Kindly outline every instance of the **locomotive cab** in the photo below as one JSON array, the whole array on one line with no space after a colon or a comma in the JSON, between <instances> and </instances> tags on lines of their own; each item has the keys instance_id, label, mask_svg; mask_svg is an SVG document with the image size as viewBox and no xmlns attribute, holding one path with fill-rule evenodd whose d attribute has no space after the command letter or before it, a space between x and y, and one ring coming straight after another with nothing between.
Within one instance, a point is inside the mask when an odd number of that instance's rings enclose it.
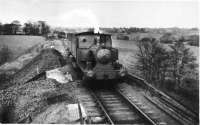
<instances>
[{"instance_id":1,"label":"locomotive cab","mask_svg":"<svg viewBox=\"0 0 200 125\"><path fill-rule=\"evenodd\" d=\"M84 33L75 34L74 38L72 41L72 52L76 59L76 62L83 72L84 73L84 77L92 78L100 80L107 79L115 79L120 77L118 76L123 77L125 74L125 69L122 65L118 63L118 50L114 48L112 48L112 44L111 35L109 34L104 34L89 32L82 32Z\"/></svg>"}]
</instances>

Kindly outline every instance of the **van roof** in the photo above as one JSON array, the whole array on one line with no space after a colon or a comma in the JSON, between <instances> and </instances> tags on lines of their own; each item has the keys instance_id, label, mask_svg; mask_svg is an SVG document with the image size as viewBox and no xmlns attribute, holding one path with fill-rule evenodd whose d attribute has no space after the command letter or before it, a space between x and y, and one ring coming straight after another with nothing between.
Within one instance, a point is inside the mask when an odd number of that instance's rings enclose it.
<instances>
[{"instance_id":1,"label":"van roof","mask_svg":"<svg viewBox=\"0 0 200 125\"><path fill-rule=\"evenodd\" d=\"M95 33L91 31L92 32L83 32L75 34L76 36L83 35L100 35L111 36L111 34L99 33Z\"/></svg>"}]
</instances>

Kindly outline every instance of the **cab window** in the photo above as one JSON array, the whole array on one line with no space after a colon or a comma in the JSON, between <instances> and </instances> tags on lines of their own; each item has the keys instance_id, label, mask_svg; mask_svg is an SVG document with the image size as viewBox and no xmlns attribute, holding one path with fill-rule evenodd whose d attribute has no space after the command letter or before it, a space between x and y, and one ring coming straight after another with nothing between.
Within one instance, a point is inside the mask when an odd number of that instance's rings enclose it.
<instances>
[{"instance_id":1,"label":"cab window","mask_svg":"<svg viewBox=\"0 0 200 125\"><path fill-rule=\"evenodd\" d=\"M79 48L90 48L94 46L98 46L97 45L99 41L99 40L98 36L90 35L86 35L88 36L80 36L79 39Z\"/></svg>"},{"instance_id":2,"label":"cab window","mask_svg":"<svg viewBox=\"0 0 200 125\"><path fill-rule=\"evenodd\" d=\"M103 36L105 35L101 36L101 44L104 44L104 46L109 47L113 46L111 44L111 37L109 36Z\"/></svg>"},{"instance_id":3,"label":"cab window","mask_svg":"<svg viewBox=\"0 0 200 125\"><path fill-rule=\"evenodd\" d=\"M83 36L79 36L79 48L89 48L103 46L109 47L113 46L111 44L111 40L110 36L106 36L102 35L104 36L96 35L87 35Z\"/></svg>"}]
</instances>

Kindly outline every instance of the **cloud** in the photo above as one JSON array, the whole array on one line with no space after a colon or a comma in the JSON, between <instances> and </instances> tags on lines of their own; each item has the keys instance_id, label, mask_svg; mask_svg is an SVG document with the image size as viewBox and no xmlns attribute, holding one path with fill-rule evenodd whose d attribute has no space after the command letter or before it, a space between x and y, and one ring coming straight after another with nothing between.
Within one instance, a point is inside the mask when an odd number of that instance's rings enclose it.
<instances>
[{"instance_id":1,"label":"cloud","mask_svg":"<svg viewBox=\"0 0 200 125\"><path fill-rule=\"evenodd\" d=\"M99 25L103 27L127 27L131 26L142 27L175 27L173 26L182 27L193 27L198 26L198 2L195 0L191 2L183 2L179 0L171 1L164 1L160 2L156 0L154 1L148 2L144 0L140 1L124 1L120 0L114 1L110 0L108 1L102 0L104 1L80 0L74 0L76 1L68 0L0 0L0 20L4 23L8 23L14 20L18 20L22 22L25 22L29 20L37 21L38 20L44 20L51 25L55 26L76 27L98 27Z\"/></svg>"},{"instance_id":2,"label":"cloud","mask_svg":"<svg viewBox=\"0 0 200 125\"><path fill-rule=\"evenodd\" d=\"M79 9L77 8L61 14L57 17L57 21L55 25L59 26L74 27L99 27L99 22L95 14L89 9ZM52 24L53 26L53 21Z\"/></svg>"}]
</instances>

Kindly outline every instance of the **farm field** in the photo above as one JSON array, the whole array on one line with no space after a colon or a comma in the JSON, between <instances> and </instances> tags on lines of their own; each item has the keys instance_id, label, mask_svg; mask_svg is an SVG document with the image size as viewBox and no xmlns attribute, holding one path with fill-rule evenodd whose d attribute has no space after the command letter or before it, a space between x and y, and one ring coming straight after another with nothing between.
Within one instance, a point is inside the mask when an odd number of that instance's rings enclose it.
<instances>
[{"instance_id":1,"label":"farm field","mask_svg":"<svg viewBox=\"0 0 200 125\"><path fill-rule=\"evenodd\" d=\"M134 72L134 67L137 60L136 61L135 55L137 51L136 41L131 41L121 40L117 40L113 39L113 47L118 48L119 52L119 62L123 64L128 70L130 73Z\"/></svg>"},{"instance_id":2,"label":"farm field","mask_svg":"<svg viewBox=\"0 0 200 125\"><path fill-rule=\"evenodd\" d=\"M45 42L45 38L44 38L40 36L33 36L17 35L0 35L0 46L6 45L11 50L13 54L13 57L11 58L14 58L18 56L26 50L31 47L39 43Z\"/></svg>"},{"instance_id":3,"label":"farm field","mask_svg":"<svg viewBox=\"0 0 200 125\"><path fill-rule=\"evenodd\" d=\"M190 48L191 51L197 59L198 62L197 63L199 62L199 47L186 45L186 47Z\"/></svg>"},{"instance_id":4,"label":"farm field","mask_svg":"<svg viewBox=\"0 0 200 125\"><path fill-rule=\"evenodd\" d=\"M33 36L15 35L0 35L0 46L4 45L8 46L9 49L12 50L13 55L14 53L13 58L14 58L18 56L22 53L29 48L34 46L35 45L40 43L44 43L46 39L40 36ZM134 56L136 53L137 52L136 41L119 40L113 39L113 47L115 47L119 49L119 53L120 59L128 56L129 59L129 56L134 57ZM191 52L193 52L194 55L197 59L197 64L199 61L199 47L186 45L186 47L190 48ZM168 45L164 44L164 47L168 48ZM133 62L137 61L135 60L137 59L132 59Z\"/></svg>"},{"instance_id":5,"label":"farm field","mask_svg":"<svg viewBox=\"0 0 200 125\"><path fill-rule=\"evenodd\" d=\"M115 47L119 49L119 53L120 55L118 56L124 57L129 56L131 55L132 57L136 54L137 50L136 41L119 40L114 39L113 40L113 47ZM196 58L197 59L196 61L198 64L199 60L199 47L194 46L186 45L187 48L190 48L190 50ZM165 44L162 45L167 49L169 48L169 45ZM136 59L133 59L133 61L136 61Z\"/></svg>"}]
</instances>

